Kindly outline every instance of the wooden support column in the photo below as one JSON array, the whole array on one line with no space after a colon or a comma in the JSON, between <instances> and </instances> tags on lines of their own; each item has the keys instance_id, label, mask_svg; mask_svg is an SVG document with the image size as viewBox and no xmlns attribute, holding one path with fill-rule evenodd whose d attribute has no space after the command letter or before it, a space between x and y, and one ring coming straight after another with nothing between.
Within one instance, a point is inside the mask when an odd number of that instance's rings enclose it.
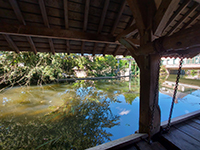
<instances>
[{"instance_id":1,"label":"wooden support column","mask_svg":"<svg viewBox=\"0 0 200 150\"><path fill-rule=\"evenodd\" d=\"M158 88L155 87L158 85L158 81L157 76L159 75L159 71L160 65L159 67L160 56L157 54L148 54L148 53L138 56L134 54L139 50L133 47L133 42L126 39L121 39L118 40L129 49L132 55L135 59L140 69L140 107L139 132L142 133L148 133L150 137L160 131L160 110L158 104ZM138 28L140 36L140 46L146 45L148 43L152 41L152 36L153 20L154 16L156 13L156 8L155 4L153 0L127 0L127 1L135 19L137 28ZM153 111L153 105L154 104L155 108ZM151 123L152 125L152 131L151 128ZM151 119L154 118L153 120Z\"/></svg>"},{"instance_id":2,"label":"wooden support column","mask_svg":"<svg viewBox=\"0 0 200 150\"><path fill-rule=\"evenodd\" d=\"M140 72L140 108L139 127L139 132L142 133L147 133L151 135L151 136L160 131L160 109L158 105L158 89L156 89L156 85L159 84L157 78L157 77L159 74L159 67L160 56L157 54L153 55L149 55L141 59L137 59L137 63L139 64ZM154 99L155 101L155 108L153 113L152 107L153 109ZM151 122L154 124L152 124L153 128L151 132L150 128ZM152 121L152 114L154 119ZM157 95L156 97L154 96Z\"/></svg>"}]
</instances>

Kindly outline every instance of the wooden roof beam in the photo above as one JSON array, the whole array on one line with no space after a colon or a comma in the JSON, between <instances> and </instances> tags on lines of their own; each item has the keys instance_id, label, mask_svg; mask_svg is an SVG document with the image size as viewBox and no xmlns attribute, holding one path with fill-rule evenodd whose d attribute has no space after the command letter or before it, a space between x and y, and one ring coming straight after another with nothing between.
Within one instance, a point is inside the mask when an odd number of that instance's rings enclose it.
<instances>
[{"instance_id":1,"label":"wooden roof beam","mask_svg":"<svg viewBox=\"0 0 200 150\"><path fill-rule=\"evenodd\" d=\"M46 27L50 28L50 27L47 14L46 12L46 8L45 5L44 0L39 0L39 4L42 15L43 20ZM49 39L49 43L50 47L52 53L55 54L55 50L54 46L53 41L52 39Z\"/></svg>"},{"instance_id":2,"label":"wooden roof beam","mask_svg":"<svg viewBox=\"0 0 200 150\"><path fill-rule=\"evenodd\" d=\"M192 6L192 8L188 10L180 20L167 32L166 36L168 36L172 34L173 34L174 31L179 27L180 27L180 26L188 17L189 16L200 6L198 5L200 4L196 3Z\"/></svg>"},{"instance_id":3,"label":"wooden roof beam","mask_svg":"<svg viewBox=\"0 0 200 150\"><path fill-rule=\"evenodd\" d=\"M194 20L195 22L197 18L198 19L200 15L200 11L198 12L186 23L184 25L181 29L182 30L188 28L192 23L193 25Z\"/></svg>"},{"instance_id":4,"label":"wooden roof beam","mask_svg":"<svg viewBox=\"0 0 200 150\"><path fill-rule=\"evenodd\" d=\"M180 0L162 0L162 1L156 13L154 18L154 22L153 29L154 35L159 36L161 36L162 32L164 29L166 24L173 13L175 7L174 6L178 5L178 4Z\"/></svg>"},{"instance_id":5,"label":"wooden roof beam","mask_svg":"<svg viewBox=\"0 0 200 150\"><path fill-rule=\"evenodd\" d=\"M126 0L123 0L122 4L121 5L120 11L118 13L117 18L116 18L113 26L111 32L111 34L114 34L115 31L119 22L121 16L123 12L126 5Z\"/></svg>"},{"instance_id":6,"label":"wooden roof beam","mask_svg":"<svg viewBox=\"0 0 200 150\"><path fill-rule=\"evenodd\" d=\"M108 48L109 48L109 44L106 44L104 49L103 52L103 56L105 56L105 54Z\"/></svg>"},{"instance_id":7,"label":"wooden roof beam","mask_svg":"<svg viewBox=\"0 0 200 150\"><path fill-rule=\"evenodd\" d=\"M199 53L200 53L200 45L199 43L200 39L200 35L199 24L197 24L192 27L184 30L182 30L172 35L167 37L167 36L160 38L157 39L153 42L151 42L141 47L136 51L135 52L136 55L141 55L154 54L159 52L161 55L164 54L166 55L167 53L174 54L180 53L183 51L187 50L189 55L190 49L193 49L199 47L196 52ZM160 44L162 40L162 45L160 45ZM156 51L154 50L157 49Z\"/></svg>"},{"instance_id":8,"label":"wooden roof beam","mask_svg":"<svg viewBox=\"0 0 200 150\"><path fill-rule=\"evenodd\" d=\"M116 40L120 39L122 37L130 37L130 35L132 35L136 33L137 32L137 28L136 24L133 24L133 25L129 27L123 31L119 34L118 35L116 38Z\"/></svg>"},{"instance_id":9,"label":"wooden roof beam","mask_svg":"<svg viewBox=\"0 0 200 150\"><path fill-rule=\"evenodd\" d=\"M85 7L84 20L84 24L83 31L86 31L87 29L88 20L89 10L90 0L86 0Z\"/></svg>"},{"instance_id":10,"label":"wooden roof beam","mask_svg":"<svg viewBox=\"0 0 200 150\"><path fill-rule=\"evenodd\" d=\"M188 5L192 0L188 0L184 1L184 2L176 11L170 18L167 23L163 31L163 34L167 28L168 28L172 21L173 22L174 21L176 17L180 15L181 13Z\"/></svg>"},{"instance_id":11,"label":"wooden roof beam","mask_svg":"<svg viewBox=\"0 0 200 150\"><path fill-rule=\"evenodd\" d=\"M98 43L94 43L93 55L94 57L96 53L96 49L98 48Z\"/></svg>"},{"instance_id":12,"label":"wooden roof beam","mask_svg":"<svg viewBox=\"0 0 200 150\"><path fill-rule=\"evenodd\" d=\"M124 57L126 57L129 51L127 48L123 54Z\"/></svg>"},{"instance_id":13,"label":"wooden roof beam","mask_svg":"<svg viewBox=\"0 0 200 150\"><path fill-rule=\"evenodd\" d=\"M102 10L101 18L98 29L98 33L100 33L102 29L105 19L107 11L109 4L110 0L105 0L104 5L103 12Z\"/></svg>"},{"instance_id":14,"label":"wooden roof beam","mask_svg":"<svg viewBox=\"0 0 200 150\"><path fill-rule=\"evenodd\" d=\"M81 54L83 57L84 53L85 43L82 41L81 46Z\"/></svg>"},{"instance_id":15,"label":"wooden roof beam","mask_svg":"<svg viewBox=\"0 0 200 150\"><path fill-rule=\"evenodd\" d=\"M6 40L12 49L17 53L19 53L20 52L18 48L11 38L7 35L3 35Z\"/></svg>"},{"instance_id":16,"label":"wooden roof beam","mask_svg":"<svg viewBox=\"0 0 200 150\"><path fill-rule=\"evenodd\" d=\"M70 45L69 40L66 41L67 51L68 56L70 53Z\"/></svg>"},{"instance_id":17,"label":"wooden roof beam","mask_svg":"<svg viewBox=\"0 0 200 150\"><path fill-rule=\"evenodd\" d=\"M113 56L117 56L116 55L120 49L121 47L121 45L117 45L117 46L114 52L113 51Z\"/></svg>"},{"instance_id":18,"label":"wooden roof beam","mask_svg":"<svg viewBox=\"0 0 200 150\"><path fill-rule=\"evenodd\" d=\"M69 14L68 9L68 0L64 0L63 2L64 6L64 14L65 28L68 29L69 27L69 19L68 12Z\"/></svg>"},{"instance_id":19,"label":"wooden roof beam","mask_svg":"<svg viewBox=\"0 0 200 150\"><path fill-rule=\"evenodd\" d=\"M63 2L64 10L64 17L65 25L65 29L69 29L69 18L68 5L68 0L64 0ZM66 40L66 47L67 53L69 56L70 52L70 47L69 40Z\"/></svg>"},{"instance_id":20,"label":"wooden roof beam","mask_svg":"<svg viewBox=\"0 0 200 150\"><path fill-rule=\"evenodd\" d=\"M15 1L17 0L9 0L10 3L18 19L21 24L26 25L26 23L19 7L17 2ZM33 52L36 54L37 52L35 45L31 37L27 37L27 40L29 43Z\"/></svg>"},{"instance_id":21,"label":"wooden roof beam","mask_svg":"<svg viewBox=\"0 0 200 150\"><path fill-rule=\"evenodd\" d=\"M40 27L19 25L7 24L1 23L0 26L0 33L3 34L13 35L26 36L36 37L47 38L64 39L69 40L86 41L91 42L106 43L115 44L119 44L119 43L115 41L115 37L111 35L104 35L93 33L89 33L78 31L74 31L63 29L59 29L53 28L55 29L44 27Z\"/></svg>"}]
</instances>

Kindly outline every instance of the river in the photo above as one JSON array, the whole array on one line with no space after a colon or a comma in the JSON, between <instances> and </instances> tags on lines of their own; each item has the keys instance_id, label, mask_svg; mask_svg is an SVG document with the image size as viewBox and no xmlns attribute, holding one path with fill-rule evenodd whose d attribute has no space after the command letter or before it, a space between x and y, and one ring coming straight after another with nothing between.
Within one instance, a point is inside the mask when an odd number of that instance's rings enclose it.
<instances>
[{"instance_id":1,"label":"river","mask_svg":"<svg viewBox=\"0 0 200 150\"><path fill-rule=\"evenodd\" d=\"M139 119L139 79L132 79L131 83L121 80L80 81L70 83L54 84L42 86L16 87L6 90L0 94L0 132L0 149L83 149L133 134L138 129ZM175 117L198 110L200 109L200 89L197 85L193 87L185 85L181 85L178 92L173 113L173 117ZM161 121L167 120L171 103L173 91L173 82L164 82L160 85L159 104L161 111Z\"/></svg>"}]
</instances>

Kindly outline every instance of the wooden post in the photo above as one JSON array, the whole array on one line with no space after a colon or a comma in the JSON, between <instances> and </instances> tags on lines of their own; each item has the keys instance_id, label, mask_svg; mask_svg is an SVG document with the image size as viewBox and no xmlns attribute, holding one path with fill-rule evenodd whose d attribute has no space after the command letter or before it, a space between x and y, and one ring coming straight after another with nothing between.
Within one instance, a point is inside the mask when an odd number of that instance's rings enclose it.
<instances>
[{"instance_id":1,"label":"wooden post","mask_svg":"<svg viewBox=\"0 0 200 150\"><path fill-rule=\"evenodd\" d=\"M149 55L145 57L143 58L145 59L139 59L138 62L140 69L140 113L139 128L139 132L142 133L147 133L152 136L153 135L160 131L160 109L158 105L158 89L156 89L156 85L159 85L157 78L157 77L159 74L159 70L160 66L158 65L160 60L160 56L157 54L153 55ZM151 120L152 119L152 111L154 101L155 99L155 109L153 114L154 118L155 119ZM152 123L153 130L152 128L152 132L150 128L151 122L152 121L153 124ZM157 95L156 97L154 96Z\"/></svg>"}]
</instances>

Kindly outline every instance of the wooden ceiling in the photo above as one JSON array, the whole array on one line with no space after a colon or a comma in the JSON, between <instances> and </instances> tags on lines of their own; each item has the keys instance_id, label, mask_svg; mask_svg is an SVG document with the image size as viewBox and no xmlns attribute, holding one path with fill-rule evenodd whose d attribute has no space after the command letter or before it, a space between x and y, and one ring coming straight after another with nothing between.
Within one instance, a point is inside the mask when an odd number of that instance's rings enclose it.
<instances>
[{"instance_id":1,"label":"wooden ceiling","mask_svg":"<svg viewBox=\"0 0 200 150\"><path fill-rule=\"evenodd\" d=\"M140 16L131 11L134 6L130 6L130 0L52 0L0 0L0 51L14 51L18 53L22 51L31 51L35 53L40 52L63 53L67 53L94 54L103 54L122 55L126 56L131 54L126 48L126 47L122 45L117 41L122 37L131 43L137 49L140 45L140 35L138 29L139 24L133 16L138 17ZM162 0L155 0L155 7L158 9L154 15L153 28L153 40L162 36L169 36L179 31L190 27L197 23L200 19L200 8L198 2L191 0Z\"/></svg>"}]
</instances>

